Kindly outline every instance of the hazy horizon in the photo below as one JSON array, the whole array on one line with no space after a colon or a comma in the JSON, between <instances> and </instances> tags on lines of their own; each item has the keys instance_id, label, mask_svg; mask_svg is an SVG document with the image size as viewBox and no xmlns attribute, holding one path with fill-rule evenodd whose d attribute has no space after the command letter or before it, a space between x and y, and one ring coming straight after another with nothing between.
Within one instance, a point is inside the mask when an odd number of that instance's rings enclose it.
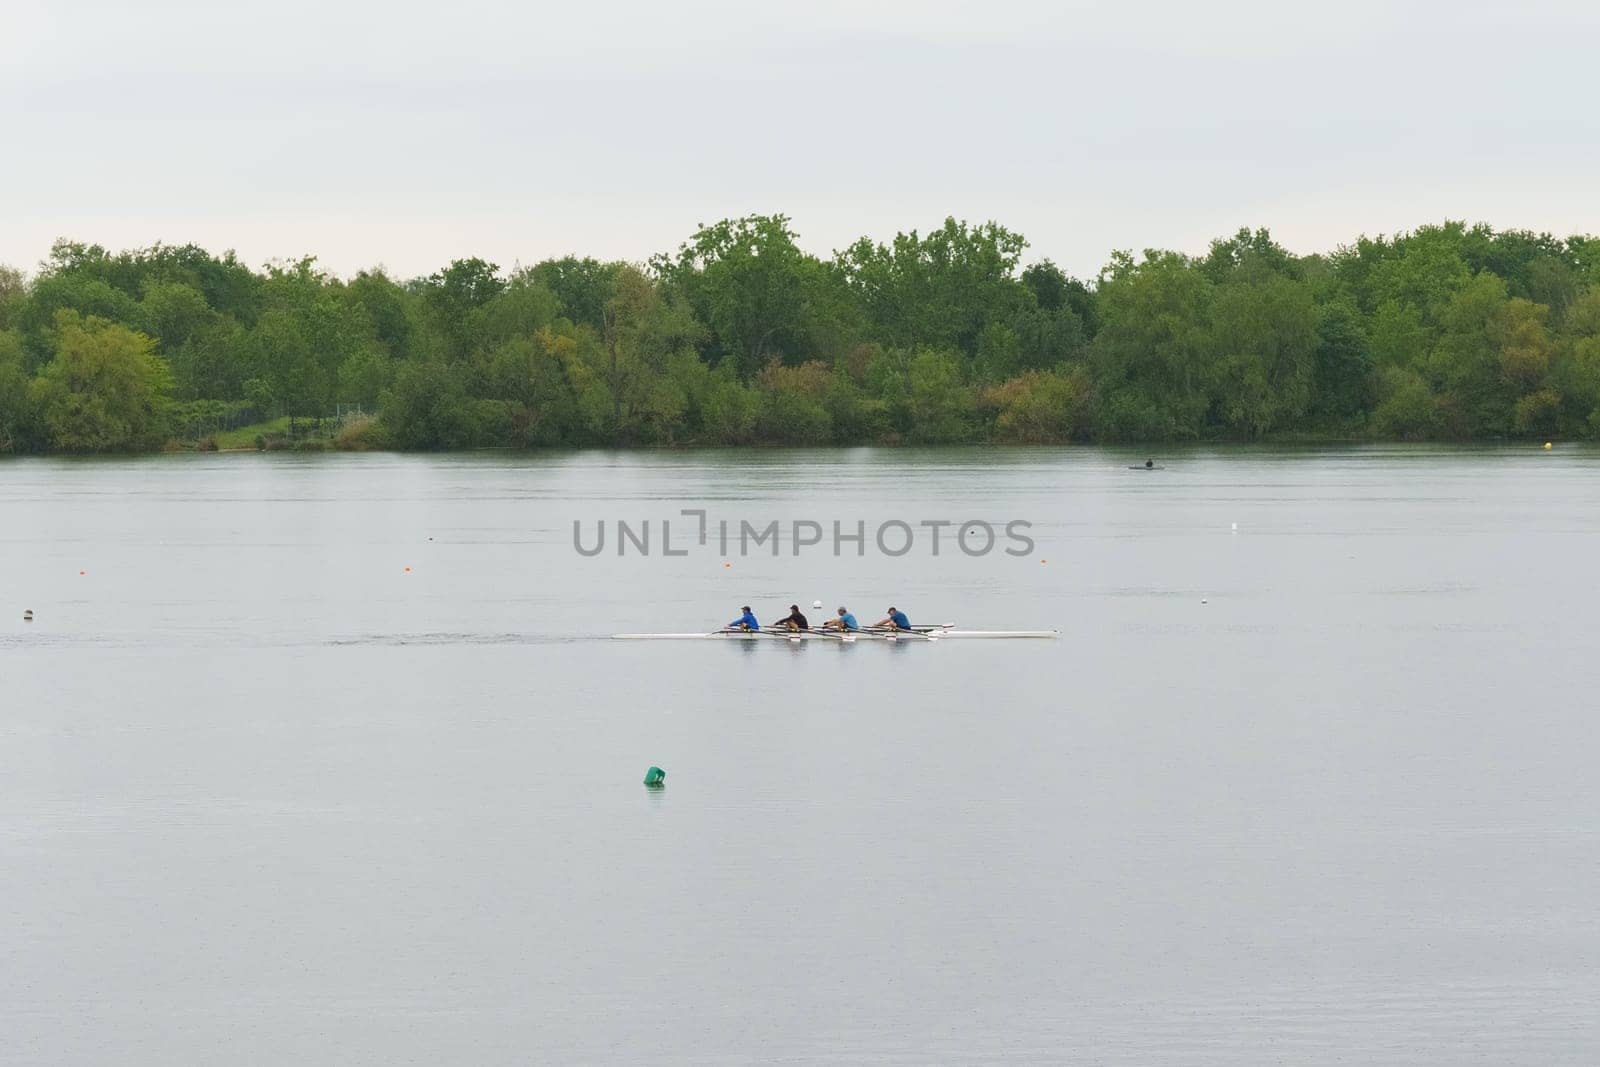
<instances>
[{"instance_id":1,"label":"hazy horizon","mask_svg":"<svg viewBox=\"0 0 1600 1067\"><path fill-rule=\"evenodd\" d=\"M123 248L162 242L235 250L248 265L309 255L339 276L380 265L401 278L427 274L457 257L478 255L507 267L569 253L638 261L677 246L702 222L758 212L790 215L806 249L823 255L860 237L934 228L946 217L998 221L1029 238L1028 260L1050 258L1075 275L1092 278L1114 249L1160 246L1193 252L1242 226L1265 227L1294 252L1329 251L1356 238L1454 219L1567 235L1600 231L1591 178L1600 168L1600 123L1585 78L1600 11L1582 4L1414 4L1401 11L1367 0L1319 14L1236 0L1209 7L1064 3L814 5L798 17L703 0L666 9L621 1L541 11L471 0L445 11L399 12L369 0L280 4L271 19L182 0L139 6L27 1L11 15L15 31L0 43L0 92L18 108L0 137L14 163L0 178L9 211L0 235L0 262L33 272L58 237Z\"/></svg>"}]
</instances>

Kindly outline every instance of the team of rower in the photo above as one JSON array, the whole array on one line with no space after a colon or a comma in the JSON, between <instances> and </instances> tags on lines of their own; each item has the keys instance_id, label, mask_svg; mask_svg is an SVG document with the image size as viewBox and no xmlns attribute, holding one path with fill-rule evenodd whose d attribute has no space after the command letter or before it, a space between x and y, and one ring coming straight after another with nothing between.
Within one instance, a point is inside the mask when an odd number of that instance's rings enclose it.
<instances>
[{"instance_id":1,"label":"team of rower","mask_svg":"<svg viewBox=\"0 0 1600 1067\"><path fill-rule=\"evenodd\" d=\"M821 629L855 633L861 629L854 615L841 605L836 612L837 618L825 620L821 625ZM891 605L885 618L874 624L870 629L886 629L894 631L910 631L912 628L908 616ZM809 621L795 603L790 608L790 614L776 623L777 628L792 631L806 631L810 629ZM741 617L728 624L727 629L749 631L760 631L761 627L749 606L743 606ZM818 600L813 606L820 608L822 603Z\"/></svg>"}]
</instances>

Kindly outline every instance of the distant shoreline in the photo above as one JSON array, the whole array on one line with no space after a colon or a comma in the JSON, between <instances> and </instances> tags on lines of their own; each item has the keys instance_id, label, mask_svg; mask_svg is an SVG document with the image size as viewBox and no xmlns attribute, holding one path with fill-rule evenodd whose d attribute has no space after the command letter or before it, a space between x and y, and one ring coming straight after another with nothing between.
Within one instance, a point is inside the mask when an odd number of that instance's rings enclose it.
<instances>
[{"instance_id":1,"label":"distant shoreline","mask_svg":"<svg viewBox=\"0 0 1600 1067\"><path fill-rule=\"evenodd\" d=\"M1336 439L1287 439L1270 441L1210 441L1123 443L1074 442L1029 444L991 443L943 444L856 444L739 446L691 444L614 447L596 445L519 448L484 446L437 450L361 449L264 450L248 447L209 450L165 449L136 452L75 453L0 453L0 468L8 462L23 463L33 460L106 461L170 458L269 456L304 458L323 456L369 456L391 458L467 457L560 458L591 454L651 456L738 455L777 458L789 454L825 454L862 451L980 457L986 454L1103 453L1114 469L1134 468L1151 458L1157 472L1181 467L1185 459L1228 455L1316 453L1476 453L1600 456L1600 442L1586 441L1545 443L1523 440L1435 441L1391 441Z\"/></svg>"}]
</instances>

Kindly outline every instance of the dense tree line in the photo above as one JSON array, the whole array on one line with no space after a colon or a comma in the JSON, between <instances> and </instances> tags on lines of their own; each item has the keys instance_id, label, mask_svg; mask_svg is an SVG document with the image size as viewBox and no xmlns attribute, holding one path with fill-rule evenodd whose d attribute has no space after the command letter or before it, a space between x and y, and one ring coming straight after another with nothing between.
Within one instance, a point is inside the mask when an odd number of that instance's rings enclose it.
<instances>
[{"instance_id":1,"label":"dense tree line","mask_svg":"<svg viewBox=\"0 0 1600 1067\"><path fill-rule=\"evenodd\" d=\"M380 414L345 436L348 446L426 449L495 446L1228 439L1303 438L1460 439L1600 436L1600 241L1448 223L1390 237L1364 238L1327 255L1294 256L1258 229L1215 241L1203 257L1158 250L1117 254L1092 283L1070 277L1047 260L1024 265L1024 238L998 225L955 222L881 243L864 238L824 259L801 250L787 218L755 216L705 226L680 248L641 265L568 257L508 271L478 259L457 260L431 276L400 281L377 269L339 280L307 260L255 269L189 245L112 253L98 246L60 241L34 277L0 268L0 451L101 451L158 448L221 419L323 418L346 406Z\"/></svg>"}]
</instances>

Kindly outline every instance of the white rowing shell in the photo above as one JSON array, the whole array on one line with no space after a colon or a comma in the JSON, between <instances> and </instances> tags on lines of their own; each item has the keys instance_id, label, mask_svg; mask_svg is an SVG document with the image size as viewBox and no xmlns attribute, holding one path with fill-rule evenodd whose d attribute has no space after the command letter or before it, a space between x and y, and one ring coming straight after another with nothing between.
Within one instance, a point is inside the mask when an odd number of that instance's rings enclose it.
<instances>
[{"instance_id":1,"label":"white rowing shell","mask_svg":"<svg viewBox=\"0 0 1600 1067\"><path fill-rule=\"evenodd\" d=\"M1053 639L1059 637L1059 631L1051 630L976 631L950 629L910 635L858 632L845 635L811 631L793 633L767 632L665 633L622 633L612 635L613 639L643 640L734 639L740 640L777 639L799 640L803 639L840 641L854 639L883 640L939 640L948 638L1033 639Z\"/></svg>"}]
</instances>

